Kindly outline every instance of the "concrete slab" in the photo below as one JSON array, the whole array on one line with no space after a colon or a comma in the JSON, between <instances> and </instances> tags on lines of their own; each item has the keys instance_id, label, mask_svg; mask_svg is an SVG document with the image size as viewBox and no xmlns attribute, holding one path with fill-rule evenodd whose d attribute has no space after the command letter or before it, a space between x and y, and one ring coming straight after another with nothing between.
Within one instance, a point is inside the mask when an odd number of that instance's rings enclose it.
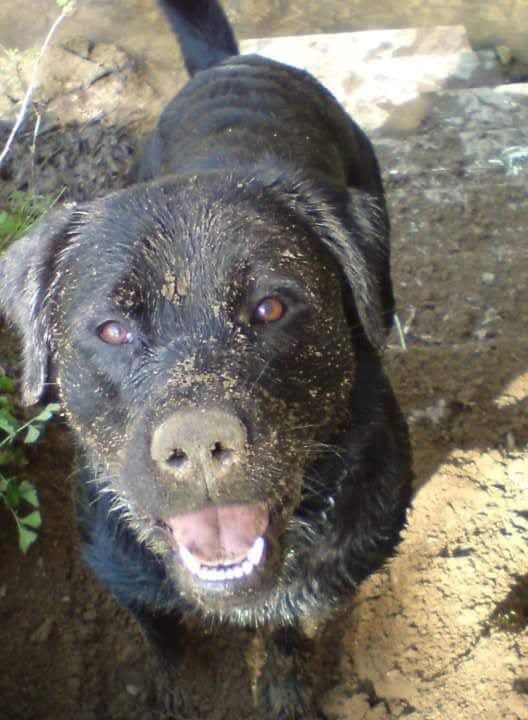
<instances>
[{"instance_id":1,"label":"concrete slab","mask_svg":"<svg viewBox=\"0 0 528 720\"><path fill-rule=\"evenodd\" d=\"M240 44L243 53L255 53L308 70L324 84L367 131L383 126L394 114L398 115L400 107L414 101L423 93L449 88L500 84L502 76L495 54L491 52L472 52L464 27L458 26L403 29L246 40Z\"/></svg>"}]
</instances>

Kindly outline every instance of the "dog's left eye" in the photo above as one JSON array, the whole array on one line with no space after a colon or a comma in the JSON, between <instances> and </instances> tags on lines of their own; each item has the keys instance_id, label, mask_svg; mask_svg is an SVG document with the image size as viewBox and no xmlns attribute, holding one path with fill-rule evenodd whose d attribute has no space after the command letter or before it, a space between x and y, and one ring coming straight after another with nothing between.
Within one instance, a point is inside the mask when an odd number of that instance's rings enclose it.
<instances>
[{"instance_id":1,"label":"dog's left eye","mask_svg":"<svg viewBox=\"0 0 528 720\"><path fill-rule=\"evenodd\" d=\"M280 299L276 297L271 296L263 299L256 305L252 317L252 322L258 324L265 324L275 322L281 319L284 315L286 311L286 307Z\"/></svg>"},{"instance_id":2,"label":"dog's left eye","mask_svg":"<svg viewBox=\"0 0 528 720\"><path fill-rule=\"evenodd\" d=\"M100 340L108 344L115 345L122 345L131 341L132 335L122 324L116 321L108 321L97 327L97 334Z\"/></svg>"}]
</instances>

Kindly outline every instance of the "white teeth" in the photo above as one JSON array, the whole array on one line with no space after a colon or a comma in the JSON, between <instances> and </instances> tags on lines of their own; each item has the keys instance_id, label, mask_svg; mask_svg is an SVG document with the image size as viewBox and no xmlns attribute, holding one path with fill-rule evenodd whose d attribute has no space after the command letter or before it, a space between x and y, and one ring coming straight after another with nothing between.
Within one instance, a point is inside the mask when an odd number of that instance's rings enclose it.
<instances>
[{"instance_id":1,"label":"white teeth","mask_svg":"<svg viewBox=\"0 0 528 720\"><path fill-rule=\"evenodd\" d=\"M263 556L265 541L260 535L250 549L246 557L241 563L223 566L209 566L200 564L194 555L184 546L179 546L180 557L184 565L190 573L205 581L214 582L237 579L250 575L253 570L260 562Z\"/></svg>"},{"instance_id":2,"label":"white teeth","mask_svg":"<svg viewBox=\"0 0 528 720\"><path fill-rule=\"evenodd\" d=\"M251 564L255 566L259 564L262 558L263 553L265 544L263 537L259 536L255 541L248 553L247 558Z\"/></svg>"},{"instance_id":3,"label":"white teeth","mask_svg":"<svg viewBox=\"0 0 528 720\"><path fill-rule=\"evenodd\" d=\"M200 571L200 564L196 558L192 554L185 546L180 545L179 548L181 558L184 564L191 573L196 574Z\"/></svg>"}]
</instances>

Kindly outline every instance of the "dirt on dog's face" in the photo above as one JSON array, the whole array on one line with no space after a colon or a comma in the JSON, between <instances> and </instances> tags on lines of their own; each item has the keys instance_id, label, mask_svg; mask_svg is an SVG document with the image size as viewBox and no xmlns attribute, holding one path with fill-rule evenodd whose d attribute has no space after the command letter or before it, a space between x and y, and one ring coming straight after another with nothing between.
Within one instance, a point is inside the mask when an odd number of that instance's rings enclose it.
<instances>
[{"instance_id":1,"label":"dirt on dog's face","mask_svg":"<svg viewBox=\"0 0 528 720\"><path fill-rule=\"evenodd\" d=\"M207 179L181 178L110 197L78 214L71 237L59 258L48 299L51 323L52 364L66 412L91 465L97 468L101 492L109 491L131 530L162 559L169 577L208 610L274 591L293 555L310 549L290 546L289 534L301 501L313 490L311 472L317 448L335 442L345 422L355 367L350 329L343 306L343 283L338 265L307 226L263 191L245 194L239 186L221 205L210 200L218 191Z\"/></svg>"}]
</instances>

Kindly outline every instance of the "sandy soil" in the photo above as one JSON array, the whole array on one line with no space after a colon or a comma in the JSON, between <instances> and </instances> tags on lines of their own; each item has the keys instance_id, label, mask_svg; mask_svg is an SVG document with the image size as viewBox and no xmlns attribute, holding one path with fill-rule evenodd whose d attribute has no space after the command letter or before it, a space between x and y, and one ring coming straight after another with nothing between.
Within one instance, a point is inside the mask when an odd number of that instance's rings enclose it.
<instances>
[{"instance_id":1,"label":"sandy soil","mask_svg":"<svg viewBox=\"0 0 528 720\"><path fill-rule=\"evenodd\" d=\"M528 320L526 167L509 174L480 161L489 154L526 143L527 99L517 95L503 115L497 104L492 113L495 125L483 127L483 111L495 99L475 92L471 98L454 93L431 98L431 107L409 136L377 136L394 225L394 273L406 351L395 333L387 353L387 367L411 427L417 476L417 493L401 549L385 569L365 582L351 607L322 633L325 643L338 648L329 664L317 669L328 688L321 701L329 720L382 720L409 716L420 720L449 719L525 720L528 716ZM25 557L18 552L12 520L1 510L2 563L0 569L0 718L7 720L80 720L156 718L153 702L159 671L137 628L85 568L80 557L70 495L71 449L67 432L58 422L34 450L28 473L39 487L44 523L39 540ZM160 102L129 60L110 46L95 48L110 70L96 79L76 60L75 77L85 78L67 95L57 92L48 104L35 158L30 155L31 131L20 140L2 177L0 208L11 190L27 187L31 177L35 191L54 192L66 186L65 196L84 200L124 184L147 111ZM220 630L215 637L196 638L173 681L188 688L185 698L176 696L176 718L253 718L246 658L251 655L252 635L242 631L235 637ZM14 368L14 339L3 330L0 339L0 365Z\"/></svg>"}]
</instances>

